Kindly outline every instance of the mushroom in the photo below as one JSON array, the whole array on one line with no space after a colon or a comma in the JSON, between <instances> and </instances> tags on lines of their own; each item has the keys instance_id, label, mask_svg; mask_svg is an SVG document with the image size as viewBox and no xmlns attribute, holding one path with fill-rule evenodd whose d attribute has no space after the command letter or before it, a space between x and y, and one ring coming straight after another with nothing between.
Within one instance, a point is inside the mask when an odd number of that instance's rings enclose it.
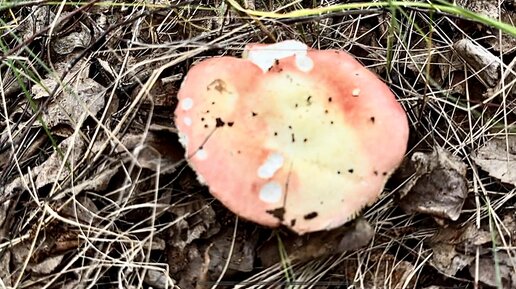
<instances>
[{"instance_id":1,"label":"mushroom","mask_svg":"<svg viewBox=\"0 0 516 289\"><path fill-rule=\"evenodd\" d=\"M408 122L404 111L389 88L376 76L344 51L311 49L301 42L289 40L270 45L251 44L246 47L243 58L225 56L206 59L193 66L187 74L178 93L179 102L175 112L175 122L190 165L197 173L199 181L208 186L211 193L230 210L244 218L266 226L275 227L283 225L300 234L337 227L355 218L363 208L375 202L379 197L388 178L403 159L408 141Z\"/></svg>"}]
</instances>

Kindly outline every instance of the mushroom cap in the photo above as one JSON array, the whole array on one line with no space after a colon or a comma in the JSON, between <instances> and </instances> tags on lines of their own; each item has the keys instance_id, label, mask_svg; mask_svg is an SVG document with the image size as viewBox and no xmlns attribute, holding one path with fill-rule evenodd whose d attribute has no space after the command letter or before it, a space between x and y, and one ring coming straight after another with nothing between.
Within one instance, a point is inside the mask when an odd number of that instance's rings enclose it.
<instances>
[{"instance_id":1,"label":"mushroom cap","mask_svg":"<svg viewBox=\"0 0 516 289\"><path fill-rule=\"evenodd\" d=\"M207 59L192 66L178 92L179 103L175 111L175 122L190 165L196 172L200 181L208 186L211 193L228 208L239 216L263 225L273 227L283 224L299 234L315 231L335 228L355 218L363 208L377 200L387 179L403 159L406 150L409 129L406 114L389 89L378 77L344 51L309 49L305 44L291 40L270 45L252 44L247 46L244 59L226 56Z\"/></svg>"}]
</instances>

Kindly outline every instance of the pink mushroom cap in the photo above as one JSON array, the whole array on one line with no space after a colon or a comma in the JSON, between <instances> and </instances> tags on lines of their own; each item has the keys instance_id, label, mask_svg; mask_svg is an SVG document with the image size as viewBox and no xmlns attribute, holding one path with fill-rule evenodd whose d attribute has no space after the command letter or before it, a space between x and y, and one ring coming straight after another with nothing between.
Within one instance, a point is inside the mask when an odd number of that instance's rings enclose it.
<instances>
[{"instance_id":1,"label":"pink mushroom cap","mask_svg":"<svg viewBox=\"0 0 516 289\"><path fill-rule=\"evenodd\" d=\"M243 58L225 56L203 60L190 69L178 93L179 103L175 111L175 122L190 165L196 172L201 183L207 185L211 193L228 208L239 216L263 225L273 227L283 225L300 234L337 227L355 218L363 208L375 202L379 197L388 178L401 162L406 151L409 129L406 114L387 85L346 52L335 50L315 50L298 41L289 40L270 45L251 44L246 47Z\"/></svg>"}]
</instances>

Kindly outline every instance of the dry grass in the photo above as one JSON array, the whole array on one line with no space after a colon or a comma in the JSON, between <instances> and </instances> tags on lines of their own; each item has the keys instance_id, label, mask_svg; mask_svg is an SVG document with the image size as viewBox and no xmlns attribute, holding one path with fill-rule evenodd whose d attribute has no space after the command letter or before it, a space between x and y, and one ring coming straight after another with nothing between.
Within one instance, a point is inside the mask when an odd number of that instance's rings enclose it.
<instances>
[{"instance_id":1,"label":"dry grass","mask_svg":"<svg viewBox=\"0 0 516 289\"><path fill-rule=\"evenodd\" d=\"M176 226L185 230L201 245L208 231L217 225L232 227L231 253L240 231L255 225L235 222L232 216L214 202L188 169L177 144L167 144L163 137L174 138L172 114L177 90L184 75L192 63L213 55L238 55L247 43L299 39L319 49L335 48L349 51L389 83L408 115L411 126L410 154L440 146L460 157L468 166L469 198L457 225L475 224L477 228L489 228L493 239L492 252L505 252L515 261L514 234L503 220L506 213L514 211L515 188L487 175L476 166L471 154L496 136L506 139L515 134L516 99L514 95L514 51L499 51L506 40L499 31L447 14L420 8L398 10L394 19L388 8L371 8L279 19L249 15L232 9L223 1L197 2L110 3L95 1L77 4L33 2L0 3L0 81L2 106L0 124L0 218L0 225L0 288L120 288L177 287L180 277L170 273L180 261L167 254L167 247L193 243L188 236L177 239ZM363 214L375 228L376 235L367 248L305 262L286 262L240 275L241 287L265 288L269 282L296 281L289 287L300 288L317 282L321 288L335 288L345 280L348 288L418 288L431 285L457 285L463 288L478 288L480 258L487 246L475 246L475 275L469 278L464 270L454 277L441 274L432 266L432 248L426 243L440 228L429 216L406 214L398 208L395 195L403 183L394 182L380 201ZM478 70L474 70L454 54L453 44L462 37L485 46L492 45L500 64L500 78L496 86L486 90ZM295 11L318 3L302 0L286 6L274 1L247 1L246 5L265 11ZM75 43L70 52L58 54L56 42L73 33L79 33L77 38L65 38L67 44ZM66 112L56 121L56 114L46 113L52 108ZM103 100L93 109L87 98ZM207 215L210 209L217 217L206 222ZM88 43L79 43L87 33L92 37ZM191 223L192 218L200 218L207 224ZM221 272L228 272L229 262L225 262ZM512 277L516 278L516 265L512 264ZM35 87L44 92L36 96ZM195 260L207 260L207 254ZM320 6L335 4L331 0ZM70 113L69 106L79 108ZM63 146L64 139L72 143Z\"/></svg>"}]
</instances>

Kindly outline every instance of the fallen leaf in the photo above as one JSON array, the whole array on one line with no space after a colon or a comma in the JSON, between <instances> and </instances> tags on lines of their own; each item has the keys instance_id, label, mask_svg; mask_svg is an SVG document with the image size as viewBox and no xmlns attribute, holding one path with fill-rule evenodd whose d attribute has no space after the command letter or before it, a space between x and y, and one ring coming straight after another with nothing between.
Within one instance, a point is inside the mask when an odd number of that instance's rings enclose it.
<instances>
[{"instance_id":1,"label":"fallen leaf","mask_svg":"<svg viewBox=\"0 0 516 289\"><path fill-rule=\"evenodd\" d=\"M86 191L99 192L106 190L116 173L119 172L120 168L123 165L120 163L116 163L111 167L106 168L102 166L97 167L95 171L91 175L91 177L81 182L75 183L73 187L66 188L62 188L54 197L55 200L59 200L64 198L68 198L71 194L78 195L81 193Z\"/></svg>"},{"instance_id":2,"label":"fallen leaf","mask_svg":"<svg viewBox=\"0 0 516 289\"><path fill-rule=\"evenodd\" d=\"M63 289L81 289L86 288L85 284L81 284L81 282L78 280L69 280L69 279L65 281L64 280L63 285L62 285L58 288ZM83 281L82 283L83 283L87 283Z\"/></svg>"},{"instance_id":3,"label":"fallen leaf","mask_svg":"<svg viewBox=\"0 0 516 289\"><path fill-rule=\"evenodd\" d=\"M513 8L508 8L515 3L512 1L506 1L501 5L494 1L484 0L468 0L466 1L462 1L465 8L482 15L487 16L493 19L498 19L505 23L514 23L516 20L516 13ZM491 34L491 37L484 37L486 42L490 44L493 50L501 52L505 54L512 53L516 47L516 38L505 33L501 33L501 40L497 30L493 29L492 30L488 30L486 34Z\"/></svg>"},{"instance_id":4,"label":"fallen leaf","mask_svg":"<svg viewBox=\"0 0 516 289\"><path fill-rule=\"evenodd\" d=\"M480 258L479 263L478 280L483 283L489 286L506 289L511 289L516 288L516 268L514 264L516 264L516 257L510 256L505 252L496 252L496 258L493 256L484 257ZM470 266L469 272L472 277L475 277L475 266ZM497 286L501 283L501 287Z\"/></svg>"},{"instance_id":5,"label":"fallen leaf","mask_svg":"<svg viewBox=\"0 0 516 289\"><path fill-rule=\"evenodd\" d=\"M402 197L400 201L400 205L407 213L422 213L429 214L435 217L456 220L459 218L463 205L468 193L467 181L465 177L467 166L459 159L443 149L437 148L430 154L418 153L414 153L410 160L403 164L402 170L404 174L412 173L413 177L401 188L400 193Z\"/></svg>"},{"instance_id":6,"label":"fallen leaf","mask_svg":"<svg viewBox=\"0 0 516 289\"><path fill-rule=\"evenodd\" d=\"M88 77L90 64L80 62L69 72L62 82L58 81L58 75L61 75L67 67L65 63L60 63L56 65L56 71L54 75L50 75L45 79L33 86L31 91L35 99L42 99L47 98L52 91L58 86L59 87L54 98L48 105L42 115L43 121L48 127L53 128L61 125L65 125L69 127L72 132L76 127L80 119L81 121L81 116L96 115L104 106L104 100L105 88L94 80ZM72 58L70 54L67 59Z\"/></svg>"},{"instance_id":7,"label":"fallen leaf","mask_svg":"<svg viewBox=\"0 0 516 289\"><path fill-rule=\"evenodd\" d=\"M11 272L10 268L11 254L9 251L5 251L0 254L0 280L3 284L4 286L9 287L12 285L11 278Z\"/></svg>"},{"instance_id":8,"label":"fallen leaf","mask_svg":"<svg viewBox=\"0 0 516 289\"><path fill-rule=\"evenodd\" d=\"M399 261L394 258L392 260L388 260L388 258L383 258L381 262L379 261L377 266L378 270L377 277L373 279L371 283L373 283L371 288L393 288L397 289L408 288L415 286L416 279L413 273L415 269L411 263L407 261ZM391 255L388 256L392 257Z\"/></svg>"},{"instance_id":9,"label":"fallen leaf","mask_svg":"<svg viewBox=\"0 0 516 289\"><path fill-rule=\"evenodd\" d=\"M455 276L457 272L470 265L474 260L474 256L470 256L460 253L455 250L455 246L446 244L437 244L432 249L433 253L431 263L436 269L447 276Z\"/></svg>"},{"instance_id":10,"label":"fallen leaf","mask_svg":"<svg viewBox=\"0 0 516 289\"><path fill-rule=\"evenodd\" d=\"M0 205L0 238L2 238L6 237L4 233L4 229L6 226L6 224L4 224L5 220L6 220L7 214L10 210L11 202L12 201L8 200L1 204ZM3 196L1 195L0 195L1 198Z\"/></svg>"},{"instance_id":11,"label":"fallen leaf","mask_svg":"<svg viewBox=\"0 0 516 289\"><path fill-rule=\"evenodd\" d=\"M472 74L479 72L475 74L482 81L484 81L485 85L489 87L494 87L497 83L500 77L500 62L499 58L480 45L468 39L462 39L453 44L454 49L458 54L472 69Z\"/></svg>"},{"instance_id":12,"label":"fallen leaf","mask_svg":"<svg viewBox=\"0 0 516 289\"><path fill-rule=\"evenodd\" d=\"M121 141L121 146L116 147L116 151L121 152L127 150L133 152L138 162L139 166L155 171L159 170L162 172L170 173L174 171L175 167L183 161L184 150L177 139L176 132L167 127L156 126L152 126L146 134L129 134L123 137Z\"/></svg>"},{"instance_id":13,"label":"fallen leaf","mask_svg":"<svg viewBox=\"0 0 516 289\"><path fill-rule=\"evenodd\" d=\"M509 135L507 140L508 144L507 148L506 138L494 138L489 141L482 147L478 149L474 152L472 157L475 163L485 171L489 173L489 175L498 179L505 183L508 183L516 186L516 135Z\"/></svg>"},{"instance_id":14,"label":"fallen leaf","mask_svg":"<svg viewBox=\"0 0 516 289\"><path fill-rule=\"evenodd\" d=\"M94 224L95 220L99 221L97 213L98 213L98 209L94 202L90 198L86 196L77 197L72 199L61 209L61 213L64 217L68 217L74 220L76 220L84 224Z\"/></svg>"},{"instance_id":15,"label":"fallen leaf","mask_svg":"<svg viewBox=\"0 0 516 289\"><path fill-rule=\"evenodd\" d=\"M46 275L49 274L55 270L61 263L64 257L64 255L58 255L56 256L50 257L41 262L37 264L31 265L27 268L29 268L31 272L42 275Z\"/></svg>"},{"instance_id":16,"label":"fallen leaf","mask_svg":"<svg viewBox=\"0 0 516 289\"><path fill-rule=\"evenodd\" d=\"M25 184L30 183L29 176L35 176L35 186L37 190L44 186L56 182L62 181L70 175L70 169L74 168L69 164L77 164L82 157L85 145L80 137L71 136L63 141L58 145L59 151L55 151L47 160L40 165L32 169L31 175L26 174L26 175L18 177L6 186L4 193L9 196L14 190L26 190ZM66 153L70 146L72 146L70 156L67 160L67 164L63 164L62 156Z\"/></svg>"},{"instance_id":17,"label":"fallen leaf","mask_svg":"<svg viewBox=\"0 0 516 289\"><path fill-rule=\"evenodd\" d=\"M150 269L148 269L144 278L144 282L153 287L153 288L157 288L161 289L166 288L173 288L173 284L171 284L167 281L169 280L166 271L162 270Z\"/></svg>"},{"instance_id":18,"label":"fallen leaf","mask_svg":"<svg viewBox=\"0 0 516 289\"><path fill-rule=\"evenodd\" d=\"M22 21L16 30L17 30L24 41L31 39L33 35L38 33L48 26L55 18L55 13L51 10L49 6L43 6L35 5L30 8L33 17L27 17L26 21Z\"/></svg>"},{"instance_id":19,"label":"fallen leaf","mask_svg":"<svg viewBox=\"0 0 516 289\"><path fill-rule=\"evenodd\" d=\"M11 248L12 259L13 265L17 268L21 268L28 258L29 258L26 269L33 273L44 275L48 274L55 270L63 260L64 255L47 256L42 260L36 260L40 262L34 261L39 258L35 256L40 254L39 253L31 250L31 241L27 241L16 245ZM52 247L51 240L45 239L42 243L38 244L42 247Z\"/></svg>"},{"instance_id":20,"label":"fallen leaf","mask_svg":"<svg viewBox=\"0 0 516 289\"><path fill-rule=\"evenodd\" d=\"M92 39L90 30L86 25L81 22L80 24L81 28L78 32L75 31L65 36L61 37L55 38L51 44L55 52L62 55L72 53L74 49L79 48L86 48L90 43Z\"/></svg>"},{"instance_id":21,"label":"fallen leaf","mask_svg":"<svg viewBox=\"0 0 516 289\"><path fill-rule=\"evenodd\" d=\"M328 231L322 231L306 234L302 236L291 234L286 237L281 237L283 245L290 260L305 261L324 256L355 250L367 245L375 233L370 225L364 218L360 218L344 226ZM259 249L258 254L263 266L268 267L280 261L278 239L272 238Z\"/></svg>"},{"instance_id":22,"label":"fallen leaf","mask_svg":"<svg viewBox=\"0 0 516 289\"><path fill-rule=\"evenodd\" d=\"M432 249L433 254L430 264L439 271L448 276L455 276L457 272L473 264L477 247L482 251L487 251L479 246L490 244L492 240L490 232L482 229L477 229L474 224L469 224L464 227L451 226L439 229L428 242Z\"/></svg>"},{"instance_id":23,"label":"fallen leaf","mask_svg":"<svg viewBox=\"0 0 516 289\"><path fill-rule=\"evenodd\" d=\"M167 253L171 274L179 279L179 286L182 288L210 288L223 272L225 277L230 278L241 272L249 272L254 269L255 257L256 252L255 250L258 239L255 228L247 226L239 226L234 237L234 231L233 224L223 228L219 233L203 240L203 242L193 242L189 244L184 248L180 248L172 246L168 248ZM230 255L232 249L232 254L226 271L224 271ZM232 244L233 238L236 237L234 244Z\"/></svg>"},{"instance_id":24,"label":"fallen leaf","mask_svg":"<svg viewBox=\"0 0 516 289\"><path fill-rule=\"evenodd\" d=\"M504 216L502 222L503 223L505 228L506 228L506 231L505 230L503 231L509 233L507 237L509 238L513 245L514 244L516 243L516 212L512 212Z\"/></svg>"},{"instance_id":25,"label":"fallen leaf","mask_svg":"<svg viewBox=\"0 0 516 289\"><path fill-rule=\"evenodd\" d=\"M23 141L23 134L18 132L25 130L24 125L17 127L16 133L13 133L12 143L9 137L9 133L6 128L0 135L0 143L8 144L8 147L0 153L0 171L3 171L7 166L12 165L12 150L11 143L17 144ZM29 159L35 156L42 151L41 149L48 140L48 136L42 133L34 136L34 138L29 144L28 142L25 150L16 156L20 159Z\"/></svg>"},{"instance_id":26,"label":"fallen leaf","mask_svg":"<svg viewBox=\"0 0 516 289\"><path fill-rule=\"evenodd\" d=\"M184 248L193 241L202 237L207 238L212 236L219 231L220 227L216 220L213 208L203 199L197 199L184 204L174 204L168 211L177 217L174 225L171 229L168 241L171 245L180 249Z\"/></svg>"},{"instance_id":27,"label":"fallen leaf","mask_svg":"<svg viewBox=\"0 0 516 289\"><path fill-rule=\"evenodd\" d=\"M122 64L122 62L118 63L112 66L116 67L115 70L118 70L120 65L127 65L127 74L122 77L122 83L124 83L124 86L133 87L141 83L145 82L152 73L159 67L166 64L169 60L158 59L150 59L145 56L144 58L131 56L127 56L127 63ZM134 93L140 90L136 89Z\"/></svg>"},{"instance_id":28,"label":"fallen leaf","mask_svg":"<svg viewBox=\"0 0 516 289\"><path fill-rule=\"evenodd\" d=\"M205 259L202 253L199 249L196 244L191 244L182 252L173 252L175 253L179 253L179 255L174 255L169 253L169 265L171 269L177 266L176 263L182 263L181 268L178 272L171 270L171 273L177 273L173 274L179 279L177 284L179 288L188 289L193 289L198 287L197 284L200 279L205 278L199 274L202 274L205 262ZM176 259L178 257L181 259Z\"/></svg>"},{"instance_id":29,"label":"fallen leaf","mask_svg":"<svg viewBox=\"0 0 516 289\"><path fill-rule=\"evenodd\" d=\"M44 98L48 97L50 93L54 90L57 85L57 83L55 79L48 78L46 79L42 79L38 84L37 82L34 86L33 85L31 90L33 99L35 99L35 100Z\"/></svg>"},{"instance_id":30,"label":"fallen leaf","mask_svg":"<svg viewBox=\"0 0 516 289\"><path fill-rule=\"evenodd\" d=\"M69 176L75 164L77 164L82 158L83 152L85 148L85 144L80 137L71 136L63 141L61 143L58 147L60 151L56 151L41 165L33 169L33 173L36 177L35 186L38 189L48 184L63 180ZM63 157L70 148L71 146L70 156L63 165Z\"/></svg>"},{"instance_id":31,"label":"fallen leaf","mask_svg":"<svg viewBox=\"0 0 516 289\"><path fill-rule=\"evenodd\" d=\"M254 269L255 253L256 246L258 239L256 234L249 230L245 229L238 229L236 235L233 250L228 267L228 269L243 272L249 272ZM207 253L209 254L209 264L207 267L212 279L217 277L222 273L223 269L227 262L228 257L230 253L234 234L234 228L227 226L222 229L222 231L210 239L210 244L207 249ZM232 274L227 272L226 272L226 274Z\"/></svg>"},{"instance_id":32,"label":"fallen leaf","mask_svg":"<svg viewBox=\"0 0 516 289\"><path fill-rule=\"evenodd\" d=\"M49 104L43 115L43 120L49 127L53 127L59 124L65 124L73 128L75 128L77 124L76 122L81 119L81 116L87 112L89 114L94 115L102 109L104 105L104 88L94 80L88 78L77 81L76 83L70 84L70 87L64 90L54 101Z\"/></svg>"},{"instance_id":33,"label":"fallen leaf","mask_svg":"<svg viewBox=\"0 0 516 289\"><path fill-rule=\"evenodd\" d=\"M498 5L494 2L487 0L468 0L466 1L462 0L462 4L466 8L476 13L495 19L497 19L499 14L498 9Z\"/></svg>"},{"instance_id":34,"label":"fallen leaf","mask_svg":"<svg viewBox=\"0 0 516 289\"><path fill-rule=\"evenodd\" d=\"M486 38L486 40L491 46L493 50L506 54L513 53L516 48L516 38L513 36L506 33L502 33L501 40L499 36L497 30L494 30L493 37ZM502 8L500 15L500 21L507 23L512 23L516 22L516 11L511 11ZM498 19L498 16L494 19ZM492 3L496 5L493 1Z\"/></svg>"},{"instance_id":35,"label":"fallen leaf","mask_svg":"<svg viewBox=\"0 0 516 289\"><path fill-rule=\"evenodd\" d=\"M150 89L148 93L152 98L144 98L142 103L148 105L152 103L152 105L158 107L160 106L170 108L168 107L173 107L175 101L175 97L174 97L177 93L177 84L173 81L166 81L162 79L156 81ZM135 97L139 90L134 90ZM174 80L178 77L170 78Z\"/></svg>"}]
</instances>

